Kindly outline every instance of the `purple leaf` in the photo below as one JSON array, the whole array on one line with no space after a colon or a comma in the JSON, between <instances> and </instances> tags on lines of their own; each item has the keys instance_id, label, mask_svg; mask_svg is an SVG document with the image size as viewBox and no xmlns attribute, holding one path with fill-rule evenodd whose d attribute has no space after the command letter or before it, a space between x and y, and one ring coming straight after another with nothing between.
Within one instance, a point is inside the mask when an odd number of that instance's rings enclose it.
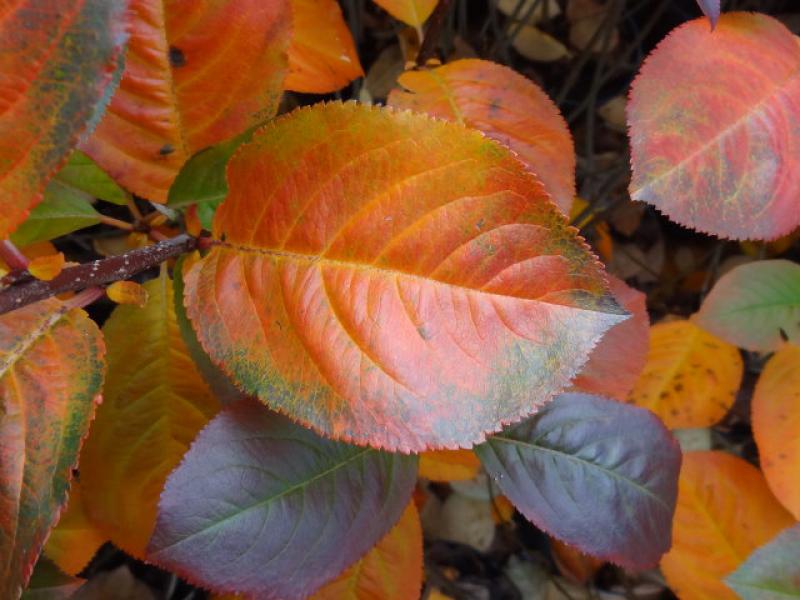
<instances>
[{"instance_id":1,"label":"purple leaf","mask_svg":"<svg viewBox=\"0 0 800 600\"><path fill-rule=\"evenodd\" d=\"M714 29L720 16L721 9L720 6L720 0L697 0L699 6L703 12L711 21L712 30Z\"/></svg>"}]
</instances>

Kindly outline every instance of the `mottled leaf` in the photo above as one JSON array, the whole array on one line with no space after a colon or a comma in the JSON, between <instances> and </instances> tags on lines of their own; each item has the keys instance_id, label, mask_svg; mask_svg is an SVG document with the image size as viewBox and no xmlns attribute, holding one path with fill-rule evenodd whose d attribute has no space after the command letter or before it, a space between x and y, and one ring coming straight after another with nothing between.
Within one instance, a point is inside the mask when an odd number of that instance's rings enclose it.
<instances>
[{"instance_id":1,"label":"mottled leaf","mask_svg":"<svg viewBox=\"0 0 800 600\"><path fill-rule=\"evenodd\" d=\"M412 501L406 508L397 525L387 534L362 558L343 572L333 581L327 584L312 596L312 600L419 600L422 586L423 546L422 531L417 511Z\"/></svg>"},{"instance_id":2,"label":"mottled leaf","mask_svg":"<svg viewBox=\"0 0 800 600\"><path fill-rule=\"evenodd\" d=\"M712 29L715 27L719 19L721 10L720 4L720 0L697 0L699 6L703 12L710 20Z\"/></svg>"},{"instance_id":3,"label":"mottled leaf","mask_svg":"<svg viewBox=\"0 0 800 600\"><path fill-rule=\"evenodd\" d=\"M173 308L173 293L170 281L163 272L160 277L144 284L149 297L145 308L131 305L119 305L102 328L108 345L108 372L104 389L104 402L100 407L81 456L81 480L87 514L103 533L115 544L134 556L142 557L155 523L158 499L168 474L176 467L197 433L218 410L219 406L194 365L181 338Z\"/></svg>"},{"instance_id":4,"label":"mottled leaf","mask_svg":"<svg viewBox=\"0 0 800 600\"><path fill-rule=\"evenodd\" d=\"M575 195L575 153L571 136L566 123L553 102L541 88L525 77L504 66L487 61L474 59L462 59L433 69L407 72L399 76L398 83L407 91L393 90L388 99L389 105L427 113L475 128L514 150L542 182L561 210L568 215Z\"/></svg>"},{"instance_id":5,"label":"mottled leaf","mask_svg":"<svg viewBox=\"0 0 800 600\"><path fill-rule=\"evenodd\" d=\"M436 5L438 0L375 0L373 1L397 19L411 26L419 29L432 13Z\"/></svg>"},{"instance_id":6,"label":"mottled leaf","mask_svg":"<svg viewBox=\"0 0 800 600\"><path fill-rule=\"evenodd\" d=\"M679 445L658 420L647 411L596 396L581 394L562 394L527 421L489 438L485 444L476 447L476 451L488 473L521 513L541 529L587 553L630 568L642 568L654 565L670 545L670 530L675 504L680 457Z\"/></svg>"},{"instance_id":7,"label":"mottled leaf","mask_svg":"<svg viewBox=\"0 0 800 600\"><path fill-rule=\"evenodd\" d=\"M435 450L420 453L419 476L434 481L457 481L473 479L478 473L480 468L480 461L472 450Z\"/></svg>"},{"instance_id":8,"label":"mottled leaf","mask_svg":"<svg viewBox=\"0 0 800 600\"><path fill-rule=\"evenodd\" d=\"M758 380L752 400L752 427L759 454L761 467L771 489L780 502L800 521L800 347L786 344L768 361Z\"/></svg>"},{"instance_id":9,"label":"mottled leaf","mask_svg":"<svg viewBox=\"0 0 800 600\"><path fill-rule=\"evenodd\" d=\"M11 239L17 246L23 246L43 241L47 241L85 227L91 226L100 222L100 216L85 196L63 186L57 179L52 179L46 189L42 202L32 209L28 217L12 235Z\"/></svg>"},{"instance_id":10,"label":"mottled leaf","mask_svg":"<svg viewBox=\"0 0 800 600\"><path fill-rule=\"evenodd\" d=\"M131 0L132 21L131 36L124 73L119 88L97 130L80 148L89 155L121 185L138 195L157 202L165 202L170 186L184 163L199 150L225 140L274 115L277 109L286 70L286 55L290 34L290 0L224 0L216 2L182 2L178 0Z\"/></svg>"},{"instance_id":11,"label":"mottled leaf","mask_svg":"<svg viewBox=\"0 0 800 600\"><path fill-rule=\"evenodd\" d=\"M609 276L609 287L617 302L631 314L631 318L613 327L593 350L587 362L572 384L580 391L601 395L622 401L627 399L646 363L650 332L650 328L645 295L613 276Z\"/></svg>"},{"instance_id":12,"label":"mottled leaf","mask_svg":"<svg viewBox=\"0 0 800 600\"><path fill-rule=\"evenodd\" d=\"M28 586L22 595L22 600L66 600L72 596L84 582L84 580L73 577L64 573L51 561L42 555L36 564Z\"/></svg>"},{"instance_id":13,"label":"mottled leaf","mask_svg":"<svg viewBox=\"0 0 800 600\"><path fill-rule=\"evenodd\" d=\"M59 300L48 299L0 316L0 486L0 598L18 598L26 584L46 538L65 504L72 471L77 462L80 445L89 427L102 384L104 347L99 330L81 309L68 310Z\"/></svg>"},{"instance_id":14,"label":"mottled leaf","mask_svg":"<svg viewBox=\"0 0 800 600\"><path fill-rule=\"evenodd\" d=\"M0 13L0 157L0 239L7 238L40 200L47 181L65 160L72 147L102 109L114 87L114 72L126 38L123 21L127 0L77 0L67 3L56 0L6 0Z\"/></svg>"},{"instance_id":15,"label":"mottled leaf","mask_svg":"<svg viewBox=\"0 0 800 600\"><path fill-rule=\"evenodd\" d=\"M294 112L261 130L228 164L229 195L217 211L214 224L215 246L186 276L186 310L205 350L243 390L328 436L392 449L413 450L466 447L533 411L568 384L604 331L625 318L606 292L601 267L546 196L541 186L506 149L474 131L423 116L352 104L332 103Z\"/></svg>"},{"instance_id":16,"label":"mottled leaf","mask_svg":"<svg viewBox=\"0 0 800 600\"><path fill-rule=\"evenodd\" d=\"M222 411L199 435L179 467L169 477L159 505L158 523L149 548L149 559L215 591L242 592L264 600L304 598L360 558L391 529L398 520L408 502L416 479L417 463L416 457L393 454L325 439L252 401L246 400Z\"/></svg>"},{"instance_id":17,"label":"mottled leaf","mask_svg":"<svg viewBox=\"0 0 800 600\"><path fill-rule=\"evenodd\" d=\"M661 561L661 568L672 590L683 600L735 600L736 596L721 580L746 559L751 552L775 536L778 532L792 523L791 517L772 496L762 475L757 469L740 458L719 451L685 453L680 477L678 501L673 527L673 546Z\"/></svg>"},{"instance_id":18,"label":"mottled leaf","mask_svg":"<svg viewBox=\"0 0 800 600\"><path fill-rule=\"evenodd\" d=\"M47 540L44 550L45 555L50 559L65 573L75 575L82 571L92 558L101 545L106 541L106 537L89 521L85 511L79 481L73 481L71 486L68 505L61 515L57 525L51 532Z\"/></svg>"},{"instance_id":19,"label":"mottled leaf","mask_svg":"<svg viewBox=\"0 0 800 600\"><path fill-rule=\"evenodd\" d=\"M286 89L299 92L312 93L327 93L334 92L349 84L352 80L364 75L351 34L344 20L337 0L291 0L293 17L292 24L292 41L288 51L289 69L285 84Z\"/></svg>"},{"instance_id":20,"label":"mottled leaf","mask_svg":"<svg viewBox=\"0 0 800 600\"><path fill-rule=\"evenodd\" d=\"M682 225L724 237L739 239L775 239L800 225L797 199L800 194L800 48L795 36L780 22L762 13L725 13L712 33L705 18L685 23L664 39L647 59L632 88L628 110L633 175L630 187L631 198L648 202Z\"/></svg>"},{"instance_id":21,"label":"mottled leaf","mask_svg":"<svg viewBox=\"0 0 800 600\"><path fill-rule=\"evenodd\" d=\"M733 573L726 578L725 582L736 591L743 600L783 600L793 598L800 598L800 525L795 525L781 533L768 543L758 549Z\"/></svg>"},{"instance_id":22,"label":"mottled leaf","mask_svg":"<svg viewBox=\"0 0 800 600\"><path fill-rule=\"evenodd\" d=\"M742 379L743 363L737 348L710 334L686 319L653 325L650 331L650 345L645 366L629 396L627 401L652 410L671 429L708 427L720 421L733 404Z\"/></svg>"},{"instance_id":23,"label":"mottled leaf","mask_svg":"<svg viewBox=\"0 0 800 600\"><path fill-rule=\"evenodd\" d=\"M766 352L776 350L785 339L796 344L800 344L800 265L787 260L776 259L745 264L734 268L719 279L703 302L700 310L695 319L700 326L730 343L752 351Z\"/></svg>"}]
</instances>

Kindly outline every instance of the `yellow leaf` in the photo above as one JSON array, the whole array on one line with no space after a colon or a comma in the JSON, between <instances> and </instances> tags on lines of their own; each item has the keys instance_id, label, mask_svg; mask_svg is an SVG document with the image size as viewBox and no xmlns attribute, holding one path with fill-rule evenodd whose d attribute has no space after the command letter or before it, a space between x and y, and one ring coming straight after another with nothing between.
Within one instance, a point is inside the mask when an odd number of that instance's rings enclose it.
<instances>
[{"instance_id":1,"label":"yellow leaf","mask_svg":"<svg viewBox=\"0 0 800 600\"><path fill-rule=\"evenodd\" d=\"M21 253L30 260L32 260L38 257L50 255L56 253L56 249L49 240L44 242L40 242L20 248ZM10 270L5 262L0 257L0 277L5 276Z\"/></svg>"},{"instance_id":2,"label":"yellow leaf","mask_svg":"<svg viewBox=\"0 0 800 600\"><path fill-rule=\"evenodd\" d=\"M777 351L766 365L757 383L752 402L752 423L754 436L759 450L761 465L771 490L787 509L800 521L800 347L787 344Z\"/></svg>"},{"instance_id":3,"label":"yellow leaf","mask_svg":"<svg viewBox=\"0 0 800 600\"><path fill-rule=\"evenodd\" d=\"M176 322L172 283L164 273L144 285L149 297L144 309L123 304L118 306L103 327L108 350L108 366L103 403L100 407L83 451L80 464L85 507L89 516L114 543L136 557L142 558L155 522L157 502L167 476L179 462L197 433L218 410L219 406L189 356Z\"/></svg>"},{"instance_id":4,"label":"yellow leaf","mask_svg":"<svg viewBox=\"0 0 800 600\"><path fill-rule=\"evenodd\" d=\"M661 568L671 588L683 600L735 600L738 596L721 581L749 556L751 552L771 539L781 530L792 524L793 520L772 495L761 473L754 467L740 458L718 451L685 453L680 476L677 506L673 524L673 547L662 559Z\"/></svg>"},{"instance_id":5,"label":"yellow leaf","mask_svg":"<svg viewBox=\"0 0 800 600\"><path fill-rule=\"evenodd\" d=\"M432 13L437 3L437 0L375 0L375 3L379 5L397 19L412 27L419 29Z\"/></svg>"},{"instance_id":6,"label":"yellow leaf","mask_svg":"<svg viewBox=\"0 0 800 600\"><path fill-rule=\"evenodd\" d=\"M107 287L106 292L108 298L118 304L123 304L134 305L142 307L147 303L148 295L147 290L140 284L130 281L117 281Z\"/></svg>"},{"instance_id":7,"label":"yellow leaf","mask_svg":"<svg viewBox=\"0 0 800 600\"><path fill-rule=\"evenodd\" d=\"M107 538L89 521L84 510L79 481L73 481L70 489L68 506L62 513L57 526L52 530L44 549L45 554L66 574L75 575L81 572Z\"/></svg>"},{"instance_id":8,"label":"yellow leaf","mask_svg":"<svg viewBox=\"0 0 800 600\"><path fill-rule=\"evenodd\" d=\"M361 559L346 570L333 581L325 585L312 596L312 600L417 600L420 596L422 581L422 532L419 517L413 502L411 502L393 529Z\"/></svg>"},{"instance_id":9,"label":"yellow leaf","mask_svg":"<svg viewBox=\"0 0 800 600\"><path fill-rule=\"evenodd\" d=\"M419 476L434 481L455 481L472 479L477 474L480 467L480 462L472 450L440 450L420 453Z\"/></svg>"},{"instance_id":10,"label":"yellow leaf","mask_svg":"<svg viewBox=\"0 0 800 600\"><path fill-rule=\"evenodd\" d=\"M650 345L646 364L634 388L629 396L628 401L651 410L662 419L669 428L696 428L709 426L719 421L727 412L732 405L742 377L743 363L738 349L699 328L692 321L678 320L667 323L660 323L651 327Z\"/></svg>"},{"instance_id":11,"label":"yellow leaf","mask_svg":"<svg viewBox=\"0 0 800 600\"><path fill-rule=\"evenodd\" d=\"M62 252L58 253L34 258L29 262L28 271L36 278L45 281L50 281L60 274L65 264L65 258Z\"/></svg>"}]
</instances>

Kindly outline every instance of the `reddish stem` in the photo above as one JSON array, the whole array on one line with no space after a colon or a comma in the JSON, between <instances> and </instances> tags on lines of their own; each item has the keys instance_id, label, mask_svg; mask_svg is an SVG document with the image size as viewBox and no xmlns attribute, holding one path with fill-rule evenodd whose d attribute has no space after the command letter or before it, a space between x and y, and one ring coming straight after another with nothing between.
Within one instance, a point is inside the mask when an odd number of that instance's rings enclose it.
<instances>
[{"instance_id":1,"label":"reddish stem","mask_svg":"<svg viewBox=\"0 0 800 600\"><path fill-rule=\"evenodd\" d=\"M23 271L27 269L29 262L27 258L22 253L10 240L2 240L0 243L0 256L12 272L13 271Z\"/></svg>"}]
</instances>

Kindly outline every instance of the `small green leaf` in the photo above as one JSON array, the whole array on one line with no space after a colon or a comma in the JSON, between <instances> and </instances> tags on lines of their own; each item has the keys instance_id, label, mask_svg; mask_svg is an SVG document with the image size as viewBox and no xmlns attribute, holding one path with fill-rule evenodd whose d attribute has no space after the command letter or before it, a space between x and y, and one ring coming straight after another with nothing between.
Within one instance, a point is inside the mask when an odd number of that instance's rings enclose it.
<instances>
[{"instance_id":1,"label":"small green leaf","mask_svg":"<svg viewBox=\"0 0 800 600\"><path fill-rule=\"evenodd\" d=\"M785 530L768 543L754 551L743 564L726 579L726 583L744 600L782 600L800 597L800 524Z\"/></svg>"},{"instance_id":2,"label":"small green leaf","mask_svg":"<svg viewBox=\"0 0 800 600\"><path fill-rule=\"evenodd\" d=\"M65 186L58 178L54 178L48 185L45 191L43 201L34 208L28 217L11 237L12 241L19 246L23 246L38 242L50 240L73 231L99 223L99 214L92 206L86 194L71 187Z\"/></svg>"},{"instance_id":3,"label":"small green leaf","mask_svg":"<svg viewBox=\"0 0 800 600\"><path fill-rule=\"evenodd\" d=\"M83 192L91 198L97 198L115 204L122 205L126 204L127 193L118 185L87 155L79 151L74 151L66 164L56 175L54 179L61 183L65 187L69 187L79 192Z\"/></svg>"}]
</instances>

